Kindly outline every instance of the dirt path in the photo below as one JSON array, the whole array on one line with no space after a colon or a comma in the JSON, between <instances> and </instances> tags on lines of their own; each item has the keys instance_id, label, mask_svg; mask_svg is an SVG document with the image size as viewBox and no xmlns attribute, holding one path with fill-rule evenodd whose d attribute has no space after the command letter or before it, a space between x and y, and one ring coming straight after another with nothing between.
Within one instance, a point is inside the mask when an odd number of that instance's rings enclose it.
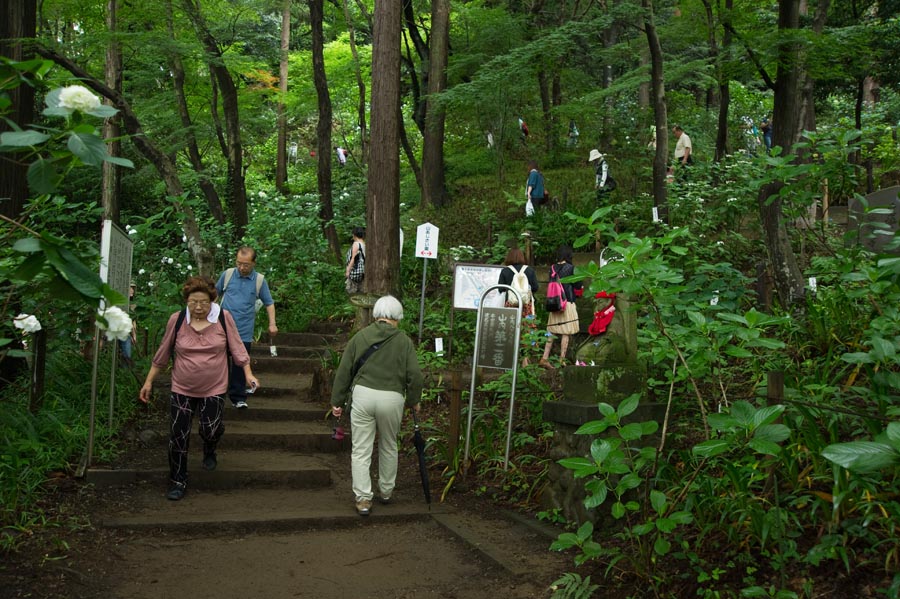
<instances>
[{"instance_id":1,"label":"dirt path","mask_svg":"<svg viewBox=\"0 0 900 599\"><path fill-rule=\"evenodd\" d=\"M80 488L68 494L72 504L66 510L74 520L92 523L78 529L45 530L43 543L33 544L31 555L11 556L0 569L0 597L40 599L67 597L90 599L154 599L180 596L199 599L291 598L428 597L480 599L549 597L548 585L571 567L571 558L547 551L550 540L544 533L510 519L506 513L476 498L469 507L461 496L456 506L435 505L431 512L423 510L415 479L408 469L401 472L397 504L375 507L369 519L355 516L349 496L337 509L344 516L318 514L302 508L309 491L195 492L178 505L164 500L164 485L141 485L111 490ZM159 512L169 514L174 525L107 528L104 523L132 508L145 515L155 501ZM185 512L206 514L207 522L185 517Z\"/></svg>"},{"instance_id":2,"label":"dirt path","mask_svg":"<svg viewBox=\"0 0 900 599\"><path fill-rule=\"evenodd\" d=\"M86 483L61 478L56 496L64 527L43 529L23 553L10 556L0 564L0 598L157 599L164 597L232 599L325 598L411 598L429 597L478 599L549 597L548 585L573 567L571 557L547 551L557 531L546 534L533 519L518 520L478 496L453 495L451 505L434 502L429 511L422 493L414 451L403 439L397 489L390 505L375 504L372 515L364 519L356 514L349 480L349 438L341 442L331 439L331 423L322 418L327 405L310 390L316 347L336 347L338 341L325 335L280 336L279 358L270 358L267 347L255 348L254 368L264 385L247 410L226 409L226 432L219 446L219 466L214 473L199 469L201 443L195 435L191 448L189 493L181 502L166 501L165 398L156 402L156 415L134 432L133 448L115 463L90 469ZM441 486L436 472L433 490Z\"/></svg>"}]
</instances>

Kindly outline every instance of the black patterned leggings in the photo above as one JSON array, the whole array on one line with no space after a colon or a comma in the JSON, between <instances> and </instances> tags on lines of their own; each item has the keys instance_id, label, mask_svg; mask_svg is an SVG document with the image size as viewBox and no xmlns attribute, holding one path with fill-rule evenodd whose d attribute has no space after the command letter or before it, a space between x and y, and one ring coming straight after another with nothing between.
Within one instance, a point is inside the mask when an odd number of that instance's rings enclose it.
<instances>
[{"instance_id":1,"label":"black patterned leggings","mask_svg":"<svg viewBox=\"0 0 900 599\"><path fill-rule=\"evenodd\" d=\"M170 400L171 422L171 434L169 444L169 454L170 476L172 482L187 485L187 472L188 454L193 414L195 410L199 412L199 433L204 443L204 455L215 451L216 444L225 431L223 419L224 395L205 397L191 397L172 392Z\"/></svg>"}]
</instances>

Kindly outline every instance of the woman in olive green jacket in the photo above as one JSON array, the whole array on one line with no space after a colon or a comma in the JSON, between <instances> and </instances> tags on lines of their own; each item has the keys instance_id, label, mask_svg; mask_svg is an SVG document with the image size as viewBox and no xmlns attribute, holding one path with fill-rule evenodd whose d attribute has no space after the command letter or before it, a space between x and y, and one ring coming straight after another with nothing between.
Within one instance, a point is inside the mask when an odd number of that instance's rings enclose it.
<instances>
[{"instance_id":1,"label":"woman in olive green jacket","mask_svg":"<svg viewBox=\"0 0 900 599\"><path fill-rule=\"evenodd\" d=\"M379 501L389 503L395 485L398 459L397 438L405 404L418 412L423 385L423 378L414 343L396 326L403 317L403 307L397 299L389 295L380 298L373 307L374 322L359 332L349 341L336 372L331 401L333 415L340 417L349 399L352 403L351 418L352 440L351 464L353 489L358 513L365 516L370 513L373 495L370 471L375 435L379 437Z\"/></svg>"}]
</instances>

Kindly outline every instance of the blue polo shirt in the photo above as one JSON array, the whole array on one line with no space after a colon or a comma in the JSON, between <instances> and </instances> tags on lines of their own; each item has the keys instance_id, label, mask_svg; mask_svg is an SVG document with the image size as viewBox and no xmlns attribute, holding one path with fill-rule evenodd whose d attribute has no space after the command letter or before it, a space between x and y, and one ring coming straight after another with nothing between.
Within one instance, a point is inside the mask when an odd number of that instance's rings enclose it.
<instances>
[{"instance_id":1,"label":"blue polo shirt","mask_svg":"<svg viewBox=\"0 0 900 599\"><path fill-rule=\"evenodd\" d=\"M247 276L242 276L237 268L229 281L227 289L223 292L225 272L220 275L216 288L221 299L220 303L223 309L228 310L232 315L242 340L248 343L253 341L254 328L256 317L255 303L257 298L256 293L256 277L260 275L253 269ZM268 286L268 282L264 279L259 291L259 298L265 306L271 306L274 302Z\"/></svg>"}]
</instances>

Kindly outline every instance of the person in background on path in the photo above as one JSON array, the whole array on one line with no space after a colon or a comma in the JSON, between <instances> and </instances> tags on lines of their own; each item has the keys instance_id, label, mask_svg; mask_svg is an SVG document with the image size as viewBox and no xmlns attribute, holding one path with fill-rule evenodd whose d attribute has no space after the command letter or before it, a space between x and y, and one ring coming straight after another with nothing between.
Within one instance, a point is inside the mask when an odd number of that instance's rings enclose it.
<instances>
[{"instance_id":1,"label":"person in background on path","mask_svg":"<svg viewBox=\"0 0 900 599\"><path fill-rule=\"evenodd\" d=\"M486 132L487 144L488 149L494 149L494 137L491 131Z\"/></svg>"},{"instance_id":2,"label":"person in background on path","mask_svg":"<svg viewBox=\"0 0 900 599\"><path fill-rule=\"evenodd\" d=\"M498 279L498 284L512 286L514 275L513 268L518 273L525 265L525 273L532 295L531 301L522 305L521 311L522 321L521 345L526 348L529 344L525 337L536 330L534 296L539 289L539 285L534 268L526 264L524 253L518 248L510 248L507 253L504 260L504 267L500 272ZM514 303L510 302L508 291L504 296L504 307L516 307ZM523 366L529 365L527 356L523 361Z\"/></svg>"},{"instance_id":3,"label":"person in background on path","mask_svg":"<svg viewBox=\"0 0 900 599\"><path fill-rule=\"evenodd\" d=\"M244 246L238 250L236 258L236 269L229 269L221 274L215 286L220 298L221 307L230 312L236 324L238 334L249 354L254 336L254 329L256 318L256 303L259 299L265 307L268 317L268 331L271 341L278 331L276 320L274 302L269 289L268 282L263 278L258 286L256 278L264 276L255 271L256 261L256 252L252 247ZM244 369L237 364L232 364L228 391L231 402L238 409L248 408L247 397L247 382L244 376Z\"/></svg>"},{"instance_id":4,"label":"person in background on path","mask_svg":"<svg viewBox=\"0 0 900 599\"><path fill-rule=\"evenodd\" d=\"M130 335L125 339L118 342L125 367L130 369L133 365L133 361L132 357L133 351L133 347L137 342L137 327L135 319L132 316L132 329ZM128 312L133 315L136 307L134 300L136 292L136 286L134 282L131 282L129 288L129 305Z\"/></svg>"},{"instance_id":5,"label":"person in background on path","mask_svg":"<svg viewBox=\"0 0 900 599\"><path fill-rule=\"evenodd\" d=\"M609 167L604 154L600 153L598 149L592 149L589 154L589 163L595 163L595 189L597 192L597 199L600 206L604 206L609 195L615 188L615 183L609 173Z\"/></svg>"},{"instance_id":6,"label":"person in background on path","mask_svg":"<svg viewBox=\"0 0 900 599\"><path fill-rule=\"evenodd\" d=\"M345 167L349 153L348 151L341 147L335 146L335 149L339 163L339 167Z\"/></svg>"},{"instance_id":7,"label":"person in background on path","mask_svg":"<svg viewBox=\"0 0 900 599\"><path fill-rule=\"evenodd\" d=\"M560 365L564 367L571 335L579 333L580 326L575 302L576 298L575 289L580 288L581 283L574 284L562 282L567 304L564 310L557 312L550 312L548 318L547 332L548 338L545 344L543 355L539 362L540 367L552 368L549 358L552 350L554 336L560 335ZM557 260L550 273L551 281L554 274L560 280L572 275L575 271L572 263L573 251L569 245L560 245L557 250Z\"/></svg>"},{"instance_id":8,"label":"person in background on path","mask_svg":"<svg viewBox=\"0 0 900 599\"><path fill-rule=\"evenodd\" d=\"M567 147L572 148L577 146L578 140L580 134L576 124L574 120L569 120L569 127L567 143Z\"/></svg>"},{"instance_id":9,"label":"person in background on path","mask_svg":"<svg viewBox=\"0 0 900 599\"><path fill-rule=\"evenodd\" d=\"M741 126L745 142L745 146L747 153L751 156L756 156L758 149L761 144L759 132L752 118L748 116L741 117Z\"/></svg>"},{"instance_id":10,"label":"person in background on path","mask_svg":"<svg viewBox=\"0 0 900 599\"><path fill-rule=\"evenodd\" d=\"M539 171L537 162L531 159L527 166L529 172L526 184L526 203L525 208L526 216L532 216L536 206L542 205L546 200L545 196L546 194L543 174Z\"/></svg>"},{"instance_id":11,"label":"person in background on path","mask_svg":"<svg viewBox=\"0 0 900 599\"><path fill-rule=\"evenodd\" d=\"M182 499L186 493L188 453L194 411L199 412L199 433L204 443L202 467L206 470L214 470L217 465L216 446L224 431L223 414L224 398L229 382L228 354L235 366L241 368L245 379L256 389L261 384L253 374L247 349L238 336L236 323L231 314L214 303L218 293L212 280L204 275L188 278L182 288L182 295L187 309L180 310L169 317L164 335L140 392L140 400L146 404L151 398L153 381L173 357L170 403L171 429L169 444L170 487L166 498L175 501Z\"/></svg>"},{"instance_id":12,"label":"person in background on path","mask_svg":"<svg viewBox=\"0 0 900 599\"><path fill-rule=\"evenodd\" d=\"M773 119L767 116L762 119L760 126L767 155L770 154L773 146Z\"/></svg>"},{"instance_id":13,"label":"person in background on path","mask_svg":"<svg viewBox=\"0 0 900 599\"><path fill-rule=\"evenodd\" d=\"M693 164L692 149L692 143L690 138L679 125L673 126L673 134L676 139L676 144L674 152L674 163L670 170L670 174L674 175L679 179L684 179L687 175L687 168Z\"/></svg>"},{"instance_id":14,"label":"person in background on path","mask_svg":"<svg viewBox=\"0 0 900 599\"><path fill-rule=\"evenodd\" d=\"M520 138L523 144L523 145L527 144L529 134L529 130L527 124L523 118L519 116L518 123L520 131Z\"/></svg>"},{"instance_id":15,"label":"person in background on path","mask_svg":"<svg viewBox=\"0 0 900 599\"><path fill-rule=\"evenodd\" d=\"M347 253L345 269L345 287L348 294L355 294L363 292L363 285L365 270L365 228L357 226L353 228L351 245ZM362 277L357 282L351 278L354 268L358 273L361 269ZM357 278L356 273L353 278Z\"/></svg>"},{"instance_id":16,"label":"person in background on path","mask_svg":"<svg viewBox=\"0 0 900 599\"><path fill-rule=\"evenodd\" d=\"M649 129L650 136L650 140L647 145L648 152L655 154L657 146L657 133L655 125L651 125Z\"/></svg>"},{"instance_id":17,"label":"person in background on path","mask_svg":"<svg viewBox=\"0 0 900 599\"><path fill-rule=\"evenodd\" d=\"M395 297L388 295L378 299L373 308L374 322L354 335L349 341L336 371L331 400L333 416L340 418L346 407L350 412L352 435L351 465L353 490L357 512L362 516L369 515L374 497L370 472L375 435L378 434L378 473L379 501L383 504L390 503L396 482L398 454L397 438L405 405L419 412L424 378L418 362L416 347L408 336L396 327L403 316L403 307Z\"/></svg>"}]
</instances>

